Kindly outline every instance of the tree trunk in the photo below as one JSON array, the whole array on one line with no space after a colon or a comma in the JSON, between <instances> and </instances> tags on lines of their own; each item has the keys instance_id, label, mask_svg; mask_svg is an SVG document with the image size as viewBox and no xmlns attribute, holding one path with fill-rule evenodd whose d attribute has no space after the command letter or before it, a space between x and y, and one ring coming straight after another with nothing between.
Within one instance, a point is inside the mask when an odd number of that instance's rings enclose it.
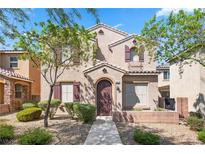
<instances>
[{"instance_id":1,"label":"tree trunk","mask_svg":"<svg viewBox=\"0 0 205 154\"><path fill-rule=\"evenodd\" d=\"M53 92L53 85L50 85L50 90L48 102L48 105L45 112L44 121L44 127L48 127L48 119L50 110L50 106Z\"/></svg>"}]
</instances>

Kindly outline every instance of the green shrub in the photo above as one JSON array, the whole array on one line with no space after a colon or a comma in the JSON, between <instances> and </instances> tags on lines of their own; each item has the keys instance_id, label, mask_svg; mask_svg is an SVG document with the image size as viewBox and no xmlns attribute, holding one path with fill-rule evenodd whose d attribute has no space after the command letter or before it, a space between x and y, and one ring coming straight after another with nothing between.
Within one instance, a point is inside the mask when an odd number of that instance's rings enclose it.
<instances>
[{"instance_id":1,"label":"green shrub","mask_svg":"<svg viewBox=\"0 0 205 154\"><path fill-rule=\"evenodd\" d=\"M28 108L21 111L16 114L16 116L18 120L23 122L30 121L37 119L39 119L41 115L42 111L41 109L36 107L31 107L33 108Z\"/></svg>"},{"instance_id":2,"label":"green shrub","mask_svg":"<svg viewBox=\"0 0 205 154\"><path fill-rule=\"evenodd\" d=\"M61 103L61 101L57 99L53 99L52 101L51 99L50 110L49 115L50 119L52 119L56 113L58 108ZM42 101L38 103L38 107L40 107L45 113L48 103L48 102L49 101L45 100L43 101Z\"/></svg>"},{"instance_id":3,"label":"green shrub","mask_svg":"<svg viewBox=\"0 0 205 154\"><path fill-rule=\"evenodd\" d=\"M141 108L134 108L133 111L143 111L143 109Z\"/></svg>"},{"instance_id":4,"label":"green shrub","mask_svg":"<svg viewBox=\"0 0 205 154\"><path fill-rule=\"evenodd\" d=\"M205 129L203 129L203 130L198 132L198 139L204 143L205 143Z\"/></svg>"},{"instance_id":5,"label":"green shrub","mask_svg":"<svg viewBox=\"0 0 205 154\"><path fill-rule=\"evenodd\" d=\"M52 135L49 132L44 129L38 128L34 128L36 129L31 129L29 130L19 137L18 142L18 144L27 145L43 145L48 144L50 143L52 139Z\"/></svg>"},{"instance_id":6,"label":"green shrub","mask_svg":"<svg viewBox=\"0 0 205 154\"><path fill-rule=\"evenodd\" d=\"M75 115L76 113L77 118L82 121L86 123L94 120L95 116L95 112L96 110L95 106L88 104L82 104L74 103L73 106L73 110Z\"/></svg>"},{"instance_id":7,"label":"green shrub","mask_svg":"<svg viewBox=\"0 0 205 154\"><path fill-rule=\"evenodd\" d=\"M200 118L198 118L195 116L189 116L187 121L188 123L189 126L190 124L190 129L192 130L199 131L203 129L204 125L204 120Z\"/></svg>"},{"instance_id":8,"label":"green shrub","mask_svg":"<svg viewBox=\"0 0 205 154\"><path fill-rule=\"evenodd\" d=\"M139 129L136 129L134 132L134 136L133 136L135 141L138 143L145 145L155 145L160 144L160 137L158 135L152 134L153 133L143 131Z\"/></svg>"},{"instance_id":9,"label":"green shrub","mask_svg":"<svg viewBox=\"0 0 205 154\"><path fill-rule=\"evenodd\" d=\"M4 144L10 140L14 138L14 127L10 125L9 125L4 124L0 125L0 144Z\"/></svg>"},{"instance_id":10,"label":"green shrub","mask_svg":"<svg viewBox=\"0 0 205 154\"><path fill-rule=\"evenodd\" d=\"M72 102L65 102L64 105L66 110L73 119L74 117L75 116L73 107L74 103ZM80 102L75 102L78 103Z\"/></svg>"},{"instance_id":11,"label":"green shrub","mask_svg":"<svg viewBox=\"0 0 205 154\"><path fill-rule=\"evenodd\" d=\"M22 108L24 109L33 107L37 107L37 102L31 101L26 101L22 103Z\"/></svg>"},{"instance_id":12,"label":"green shrub","mask_svg":"<svg viewBox=\"0 0 205 154\"><path fill-rule=\"evenodd\" d=\"M155 111L165 111L165 109L164 108L157 107L157 108L153 110Z\"/></svg>"},{"instance_id":13,"label":"green shrub","mask_svg":"<svg viewBox=\"0 0 205 154\"><path fill-rule=\"evenodd\" d=\"M198 112L189 112L189 116L193 116L199 118L203 118L202 114Z\"/></svg>"}]
</instances>

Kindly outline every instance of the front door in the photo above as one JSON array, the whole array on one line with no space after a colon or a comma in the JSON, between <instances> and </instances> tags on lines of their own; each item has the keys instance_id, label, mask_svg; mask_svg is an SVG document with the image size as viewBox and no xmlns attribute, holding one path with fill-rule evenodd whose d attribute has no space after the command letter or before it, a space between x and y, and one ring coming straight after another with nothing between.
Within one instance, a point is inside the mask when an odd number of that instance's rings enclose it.
<instances>
[{"instance_id":1,"label":"front door","mask_svg":"<svg viewBox=\"0 0 205 154\"><path fill-rule=\"evenodd\" d=\"M110 116L112 111L112 87L111 83L107 80L104 80L100 81L97 85L97 115L106 116Z\"/></svg>"}]
</instances>

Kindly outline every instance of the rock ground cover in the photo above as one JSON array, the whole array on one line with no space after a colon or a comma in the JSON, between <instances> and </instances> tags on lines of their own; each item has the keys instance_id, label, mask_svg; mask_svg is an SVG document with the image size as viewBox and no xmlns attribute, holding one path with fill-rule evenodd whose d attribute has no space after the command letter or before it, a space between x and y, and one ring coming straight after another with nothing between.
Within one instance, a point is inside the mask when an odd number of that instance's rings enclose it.
<instances>
[{"instance_id":1,"label":"rock ground cover","mask_svg":"<svg viewBox=\"0 0 205 154\"><path fill-rule=\"evenodd\" d=\"M67 114L65 111L65 113L58 111L54 118L55 119L49 120L49 125L48 130L52 133L54 137L52 142L49 144L57 144L66 145L64 144L75 145L84 144L86 138L88 134L91 127L92 123L85 124L82 122L70 119ZM0 124L3 123L9 124L15 126L15 132L16 136L20 135L21 134L27 130L31 128L39 127L43 128L43 120L42 118L39 120L27 122L21 122L17 121L16 117L16 113L11 113L13 114L3 115L5 116L0 116ZM17 140L16 139L11 142L7 144L17 144Z\"/></svg>"},{"instance_id":2,"label":"rock ground cover","mask_svg":"<svg viewBox=\"0 0 205 154\"><path fill-rule=\"evenodd\" d=\"M128 145L132 145L139 144L134 141L133 136L134 130L137 128L147 131L151 132L160 136L160 144L163 145L181 145L186 144L184 145L198 144L202 144L197 138L197 133L189 129L189 127L184 125L169 124L151 123L139 123L141 124L135 123L127 123L117 122L116 125L118 129L121 139L123 144Z\"/></svg>"}]
</instances>

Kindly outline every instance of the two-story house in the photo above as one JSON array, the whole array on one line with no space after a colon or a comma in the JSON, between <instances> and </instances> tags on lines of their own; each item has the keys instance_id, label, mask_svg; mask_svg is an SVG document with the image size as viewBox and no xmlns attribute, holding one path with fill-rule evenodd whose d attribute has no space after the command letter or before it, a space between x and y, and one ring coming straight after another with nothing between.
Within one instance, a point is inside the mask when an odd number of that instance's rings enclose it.
<instances>
[{"instance_id":1,"label":"two-story house","mask_svg":"<svg viewBox=\"0 0 205 154\"><path fill-rule=\"evenodd\" d=\"M65 71L59 79L54 89L54 98L60 99L64 102L80 102L93 104L97 106L97 115L112 115L113 111L131 110L135 108L140 108L150 110L156 109L156 103L158 100L158 73L155 62L150 61L146 47L142 47L138 55L135 49L135 35L130 35L127 33L104 24L98 24L88 29L92 33L96 32L97 36L96 41L98 45L98 48L96 56L96 62L94 65L92 61L88 61L85 65L83 64L73 69L71 68ZM41 100L45 100L48 99L49 91L49 86L42 76L41 78Z\"/></svg>"},{"instance_id":2,"label":"two-story house","mask_svg":"<svg viewBox=\"0 0 205 154\"><path fill-rule=\"evenodd\" d=\"M174 98L176 102L177 97L184 97L188 98L188 110L189 112L194 111L194 112L198 111L204 114L205 116L205 68L197 62L191 62L190 60L186 60L187 64L183 65L178 61L170 61L170 64L166 64L158 67L158 70L162 73L159 75L158 82L159 90L161 94L161 97L166 97L168 94L170 98ZM202 50L197 52L193 55L192 56L196 57L203 56L204 58L204 50ZM168 72L170 72L170 75L168 75Z\"/></svg>"},{"instance_id":3,"label":"two-story house","mask_svg":"<svg viewBox=\"0 0 205 154\"><path fill-rule=\"evenodd\" d=\"M21 103L24 101L29 100L40 100L40 69L35 68L31 60L19 60L18 57L19 56L26 53L23 51L17 51L4 50L0 51L0 108L1 112L6 112L13 111L19 108Z\"/></svg>"}]
</instances>

